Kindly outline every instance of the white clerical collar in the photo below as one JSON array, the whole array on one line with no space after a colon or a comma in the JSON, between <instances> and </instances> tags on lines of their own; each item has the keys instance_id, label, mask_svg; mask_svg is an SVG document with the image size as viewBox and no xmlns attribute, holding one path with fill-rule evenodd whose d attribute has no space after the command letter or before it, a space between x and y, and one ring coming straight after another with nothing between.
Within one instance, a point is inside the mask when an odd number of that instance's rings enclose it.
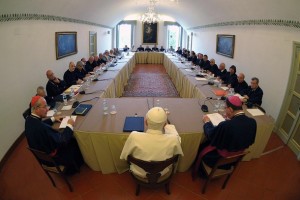
<instances>
[{"instance_id":1,"label":"white clerical collar","mask_svg":"<svg viewBox=\"0 0 300 200\"><path fill-rule=\"evenodd\" d=\"M164 133L160 130L147 129L146 133L157 135L162 134Z\"/></svg>"},{"instance_id":2,"label":"white clerical collar","mask_svg":"<svg viewBox=\"0 0 300 200\"><path fill-rule=\"evenodd\" d=\"M31 113L31 115L37 117L38 118L42 118L34 113Z\"/></svg>"},{"instance_id":3,"label":"white clerical collar","mask_svg":"<svg viewBox=\"0 0 300 200\"><path fill-rule=\"evenodd\" d=\"M233 116L236 116L246 114L242 111L238 112Z\"/></svg>"}]
</instances>

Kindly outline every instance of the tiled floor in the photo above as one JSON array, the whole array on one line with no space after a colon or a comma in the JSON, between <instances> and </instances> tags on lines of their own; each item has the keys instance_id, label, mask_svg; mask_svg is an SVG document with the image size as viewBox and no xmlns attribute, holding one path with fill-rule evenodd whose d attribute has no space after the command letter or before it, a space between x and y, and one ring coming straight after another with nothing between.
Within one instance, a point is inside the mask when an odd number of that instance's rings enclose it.
<instances>
[{"instance_id":1,"label":"tiled floor","mask_svg":"<svg viewBox=\"0 0 300 200\"><path fill-rule=\"evenodd\" d=\"M154 190L142 188L140 196L136 197L134 194L135 190L135 185L129 173L104 175L100 172L94 172L86 166L82 167L80 173L70 177L72 183L74 188L74 192L69 192L65 184L60 178L55 176L58 188L54 188L48 178L40 168L32 154L26 149L27 143L25 138L13 153L0 174L0 199L7 200L45 200L65 199L84 200L107 200L122 199L131 200L135 199L156 200L202 200L206 199L237 200L265 200L269 199L296 200L300 200L300 162L296 160L296 156L286 146L274 152L261 157L261 158L247 162L243 161L230 181L226 189L222 190L221 186L223 179L213 180L208 187L206 194L202 195L200 189L204 182L201 178L193 182L190 175L190 172L176 173L171 184L171 195L167 195L162 188ZM277 147L283 144L277 135L273 134L266 149L269 150Z\"/></svg>"}]
</instances>

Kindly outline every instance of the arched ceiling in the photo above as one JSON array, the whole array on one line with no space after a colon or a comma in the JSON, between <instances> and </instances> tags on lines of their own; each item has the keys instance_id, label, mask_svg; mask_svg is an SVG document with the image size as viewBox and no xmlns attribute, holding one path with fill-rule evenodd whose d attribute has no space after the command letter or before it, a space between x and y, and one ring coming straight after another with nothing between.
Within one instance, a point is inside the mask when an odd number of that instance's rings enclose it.
<instances>
[{"instance_id":1,"label":"arched ceiling","mask_svg":"<svg viewBox=\"0 0 300 200\"><path fill-rule=\"evenodd\" d=\"M222 22L246 20L259 19L278 19L300 21L300 0L179 0L177 4L176 1L164 0L160 0L155 10L160 14L166 15L173 18L185 28L187 28L204 25ZM21 13L32 14L41 14L59 16L83 20L112 27L125 18L133 14L141 14L146 11L147 0L63 0L0 0L0 14L17 14Z\"/></svg>"}]
</instances>

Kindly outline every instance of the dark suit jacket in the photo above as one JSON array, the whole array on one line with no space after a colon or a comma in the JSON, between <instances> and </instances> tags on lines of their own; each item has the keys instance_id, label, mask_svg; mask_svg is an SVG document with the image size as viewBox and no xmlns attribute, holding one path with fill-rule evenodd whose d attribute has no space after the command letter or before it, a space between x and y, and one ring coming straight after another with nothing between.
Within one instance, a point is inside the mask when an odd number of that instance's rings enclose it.
<instances>
[{"instance_id":1,"label":"dark suit jacket","mask_svg":"<svg viewBox=\"0 0 300 200\"><path fill-rule=\"evenodd\" d=\"M79 78L77 73L75 72L77 71L70 72L68 69L64 74L64 80L66 83L67 87L70 87L71 85L75 85L78 83L76 83Z\"/></svg>"},{"instance_id":2,"label":"dark suit jacket","mask_svg":"<svg viewBox=\"0 0 300 200\"><path fill-rule=\"evenodd\" d=\"M247 95L249 98L247 102L251 102L252 104L256 104L260 105L262 104L263 90L258 86L259 87L255 89L257 90L252 90L251 86L248 86L248 88L242 91L241 94L242 95Z\"/></svg>"},{"instance_id":3,"label":"dark suit jacket","mask_svg":"<svg viewBox=\"0 0 300 200\"><path fill-rule=\"evenodd\" d=\"M53 123L50 118L43 121L39 118L35 116L31 115L26 118L25 127L25 133L28 143L28 145L32 148L42 151L46 152L48 154L52 153L59 148L65 143L69 142L73 135L73 131L68 127L67 126L64 130L62 134L53 129L52 128Z\"/></svg>"},{"instance_id":4,"label":"dark suit jacket","mask_svg":"<svg viewBox=\"0 0 300 200\"><path fill-rule=\"evenodd\" d=\"M46 85L46 90L47 94L49 97L50 98L54 98L64 92L67 87L65 82L64 81L59 79L61 83L57 84L52 81L48 80L47 84Z\"/></svg>"},{"instance_id":5,"label":"dark suit jacket","mask_svg":"<svg viewBox=\"0 0 300 200\"><path fill-rule=\"evenodd\" d=\"M146 50L142 47L137 48L138 51L142 51Z\"/></svg>"},{"instance_id":6,"label":"dark suit jacket","mask_svg":"<svg viewBox=\"0 0 300 200\"><path fill-rule=\"evenodd\" d=\"M237 93L241 94L242 91L248 88L248 84L244 81L241 83L237 82L236 86L234 88L235 93Z\"/></svg>"}]
</instances>

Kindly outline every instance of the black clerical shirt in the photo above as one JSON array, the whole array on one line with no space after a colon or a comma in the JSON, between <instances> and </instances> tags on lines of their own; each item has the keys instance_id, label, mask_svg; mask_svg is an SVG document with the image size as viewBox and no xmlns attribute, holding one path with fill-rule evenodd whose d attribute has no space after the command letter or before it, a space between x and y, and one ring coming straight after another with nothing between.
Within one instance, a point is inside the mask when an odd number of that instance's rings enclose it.
<instances>
[{"instance_id":1,"label":"black clerical shirt","mask_svg":"<svg viewBox=\"0 0 300 200\"><path fill-rule=\"evenodd\" d=\"M72 72L68 70L64 73L64 79L68 88L69 87L72 85L76 85L77 83L78 78L79 80L78 74L74 71Z\"/></svg>"},{"instance_id":2,"label":"black clerical shirt","mask_svg":"<svg viewBox=\"0 0 300 200\"><path fill-rule=\"evenodd\" d=\"M63 80L57 79L61 82L58 84L57 84L54 82L50 80L49 79L46 85L46 90L47 94L49 97L50 98L54 98L64 92L67 87L65 82Z\"/></svg>"}]
</instances>

